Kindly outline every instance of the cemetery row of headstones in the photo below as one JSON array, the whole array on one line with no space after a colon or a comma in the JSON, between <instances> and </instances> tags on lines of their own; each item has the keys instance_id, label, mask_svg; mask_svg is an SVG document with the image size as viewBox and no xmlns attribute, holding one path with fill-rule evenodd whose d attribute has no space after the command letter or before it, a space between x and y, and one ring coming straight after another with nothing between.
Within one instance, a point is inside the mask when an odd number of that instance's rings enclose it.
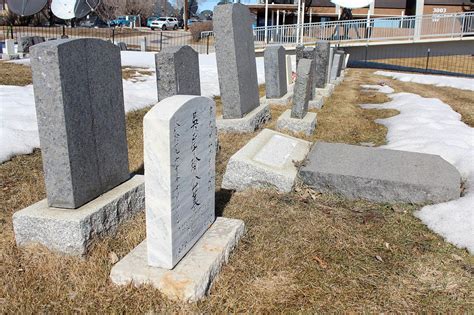
<instances>
[{"instance_id":1,"label":"cemetery row of headstones","mask_svg":"<svg viewBox=\"0 0 474 315\"><path fill-rule=\"evenodd\" d=\"M156 56L158 98L159 102L144 118L145 176L129 174L120 55L120 47L99 39L64 39L37 44L31 47L31 62L47 198L14 214L13 222L17 245L39 243L55 251L75 255L86 255L97 238L115 232L120 223L146 207L147 239L112 268L111 277L116 284L135 283L150 283L172 297L188 300L200 299L207 292L219 269L244 232L244 223L239 220L215 217L215 159L218 127L224 131L253 131L271 118L268 104L260 105L250 13L243 4L217 6L215 15L217 63L224 115L216 121L214 101L200 96L199 62L197 53L189 47L167 48ZM304 120L308 115L308 101L314 94L314 58L299 60L291 118ZM278 80L268 82L269 99L287 94L285 52L279 46L272 55ZM305 142L302 155L309 146ZM293 147L293 142L288 142L286 147Z\"/></svg>"}]
</instances>

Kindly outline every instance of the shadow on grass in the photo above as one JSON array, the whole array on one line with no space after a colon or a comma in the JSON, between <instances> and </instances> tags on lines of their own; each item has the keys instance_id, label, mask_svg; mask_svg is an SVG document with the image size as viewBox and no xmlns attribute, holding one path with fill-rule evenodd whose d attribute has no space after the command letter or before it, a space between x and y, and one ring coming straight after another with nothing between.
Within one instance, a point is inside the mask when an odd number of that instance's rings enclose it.
<instances>
[{"instance_id":1,"label":"shadow on grass","mask_svg":"<svg viewBox=\"0 0 474 315\"><path fill-rule=\"evenodd\" d=\"M234 191L220 188L222 189L216 191L215 196L215 217L219 217L223 216L223 213L226 206L230 201L234 192Z\"/></svg>"}]
</instances>

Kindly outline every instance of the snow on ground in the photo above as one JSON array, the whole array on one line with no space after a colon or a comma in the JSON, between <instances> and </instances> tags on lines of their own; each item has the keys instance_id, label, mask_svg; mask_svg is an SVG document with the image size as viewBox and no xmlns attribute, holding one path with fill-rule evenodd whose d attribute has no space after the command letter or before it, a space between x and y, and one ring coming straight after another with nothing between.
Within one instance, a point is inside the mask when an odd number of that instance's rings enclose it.
<instances>
[{"instance_id":1,"label":"snow on ground","mask_svg":"<svg viewBox=\"0 0 474 315\"><path fill-rule=\"evenodd\" d=\"M382 71L378 71L374 74L388 77L405 82L410 82L428 85L433 85L443 87L450 87L459 89L466 90L474 91L474 79L466 78L462 78L449 76L431 75L420 74L402 73Z\"/></svg>"},{"instance_id":2,"label":"snow on ground","mask_svg":"<svg viewBox=\"0 0 474 315\"><path fill-rule=\"evenodd\" d=\"M464 197L453 201L423 207L420 211L415 213L429 228L441 235L449 242L461 248L467 248L470 253L474 255L474 129L461 122L461 115L453 110L450 106L435 98L424 98L416 94L406 93L388 94L392 101L384 104L370 105L363 105L363 108L394 109L401 111L399 115L385 119L376 120L388 128L386 148L391 149L433 154L439 155L458 169L465 181L466 188ZM384 91L385 87L379 86L379 90Z\"/></svg>"},{"instance_id":3,"label":"snow on ground","mask_svg":"<svg viewBox=\"0 0 474 315\"><path fill-rule=\"evenodd\" d=\"M31 153L33 149L39 147L38 133L34 103L33 89L31 85L22 87L18 86L0 86L0 164L15 155ZM157 91L155 74L151 76L141 76L132 81L123 80L125 109L127 112L153 105L157 102ZM212 97L220 94L218 80L215 54L203 55L199 54L201 86L201 92L203 96ZM154 53L148 52L137 52L125 51L121 53L123 67L136 67L154 71L155 67ZM257 61L257 72L259 84L264 83L264 73L263 58L259 57ZM29 65L29 59L9 61L10 62Z\"/></svg>"}]
</instances>

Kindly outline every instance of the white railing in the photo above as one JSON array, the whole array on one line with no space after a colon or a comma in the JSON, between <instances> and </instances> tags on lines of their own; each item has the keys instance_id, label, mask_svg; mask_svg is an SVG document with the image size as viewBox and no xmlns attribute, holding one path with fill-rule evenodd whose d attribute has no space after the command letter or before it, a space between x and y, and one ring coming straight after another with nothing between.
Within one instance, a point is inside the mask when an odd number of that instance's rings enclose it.
<instances>
[{"instance_id":1,"label":"white railing","mask_svg":"<svg viewBox=\"0 0 474 315\"><path fill-rule=\"evenodd\" d=\"M463 13L443 14L416 16L405 16L342 21L311 23L296 25L297 24L263 27L257 27L253 29L256 48L264 47L269 44L291 45L313 43L318 40L328 40L339 43L348 42L361 42L403 40L414 40L436 38L459 38L470 35L474 35L474 12ZM201 37L213 36L213 32L202 32ZM300 35L298 43L296 41L298 31Z\"/></svg>"}]
</instances>

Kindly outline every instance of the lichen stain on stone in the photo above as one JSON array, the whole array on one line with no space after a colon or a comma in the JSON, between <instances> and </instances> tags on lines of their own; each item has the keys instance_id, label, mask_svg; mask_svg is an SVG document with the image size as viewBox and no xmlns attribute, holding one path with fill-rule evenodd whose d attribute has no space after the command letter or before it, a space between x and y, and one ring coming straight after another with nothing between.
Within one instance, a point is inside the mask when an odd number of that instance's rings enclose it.
<instances>
[{"instance_id":1,"label":"lichen stain on stone","mask_svg":"<svg viewBox=\"0 0 474 315\"><path fill-rule=\"evenodd\" d=\"M191 280L183 276L179 276L178 274L171 272L166 272L160 281L160 285L162 292L169 296L173 296L179 299L184 299L184 293L187 288L192 282ZM177 279L177 277L181 277L181 279Z\"/></svg>"},{"instance_id":2,"label":"lichen stain on stone","mask_svg":"<svg viewBox=\"0 0 474 315\"><path fill-rule=\"evenodd\" d=\"M205 243L204 243L202 247L205 250L209 252L221 252L225 249L221 246L218 246Z\"/></svg>"}]
</instances>

